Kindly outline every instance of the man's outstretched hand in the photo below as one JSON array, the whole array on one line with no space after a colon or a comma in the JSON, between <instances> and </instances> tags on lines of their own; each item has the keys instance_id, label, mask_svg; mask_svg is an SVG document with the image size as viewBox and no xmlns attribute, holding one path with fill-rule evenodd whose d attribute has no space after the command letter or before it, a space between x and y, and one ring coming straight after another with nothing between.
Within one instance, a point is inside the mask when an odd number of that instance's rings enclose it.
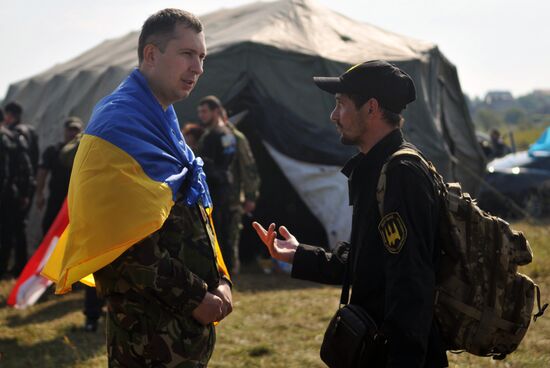
<instances>
[{"instance_id":1,"label":"man's outstretched hand","mask_svg":"<svg viewBox=\"0 0 550 368\"><path fill-rule=\"evenodd\" d=\"M297 240L288 230L285 226L280 226L279 229L280 234L284 237L284 240L280 239L277 239L277 233L275 230L275 224L273 223L269 226L267 230L257 222L253 222L252 225L255 230L262 241L266 246L270 254L274 259L288 263L293 263L294 255L299 244Z\"/></svg>"}]
</instances>

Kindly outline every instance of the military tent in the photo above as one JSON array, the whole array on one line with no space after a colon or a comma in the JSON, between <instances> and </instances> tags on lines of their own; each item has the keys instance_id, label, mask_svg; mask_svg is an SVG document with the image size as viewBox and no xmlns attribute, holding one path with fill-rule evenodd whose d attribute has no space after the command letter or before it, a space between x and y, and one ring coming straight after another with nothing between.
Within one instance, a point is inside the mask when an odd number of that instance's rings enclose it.
<instances>
[{"instance_id":1,"label":"military tent","mask_svg":"<svg viewBox=\"0 0 550 368\"><path fill-rule=\"evenodd\" d=\"M196 120L196 103L203 95L214 94L221 98L231 113L249 112L238 125L249 138L254 152L259 162L262 179L262 195L256 215L261 220L288 224L301 241L333 246L337 240L345 240L349 235L351 213L348 204L346 179L338 170L356 152L355 148L343 146L329 116L334 104L333 97L316 88L312 82L313 75L333 76L341 73L352 65L371 59L385 59L406 70L414 79L417 89L417 100L404 111L406 137L424 151L448 180L460 180L470 192L476 189L476 176L484 170L484 157L477 144L472 123L460 86L455 66L449 62L434 44L399 35L349 18L317 4L311 0L281 0L274 2L258 2L231 9L223 9L201 16L205 29L208 52L204 73L190 97L175 106L181 123ZM87 120L96 102L115 88L118 84L137 64L137 44L139 31L114 39L108 40L73 59L23 81L11 85L4 101L17 100L26 107L25 120L36 126L43 148L61 138L61 122L66 116L75 115Z\"/></svg>"}]
</instances>

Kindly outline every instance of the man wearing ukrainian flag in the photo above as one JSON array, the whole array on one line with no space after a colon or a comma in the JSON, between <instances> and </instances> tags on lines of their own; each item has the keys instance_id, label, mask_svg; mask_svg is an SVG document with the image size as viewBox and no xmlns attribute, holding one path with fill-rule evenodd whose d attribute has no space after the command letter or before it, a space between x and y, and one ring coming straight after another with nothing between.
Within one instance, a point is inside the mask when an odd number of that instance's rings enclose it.
<instances>
[{"instance_id":1,"label":"man wearing ukrainian flag","mask_svg":"<svg viewBox=\"0 0 550 368\"><path fill-rule=\"evenodd\" d=\"M149 17L143 25L138 44L139 67L132 72L113 93L102 99L95 107L75 158L68 195L69 225L61 237L42 273L56 283L56 293L68 292L76 281L95 283L99 294L107 300L107 347L109 367L205 367L212 353L215 340L213 323L222 319L233 310L229 277L218 247L210 216L211 202L200 158L196 158L184 142L172 104L188 96L202 73L206 49L201 21L190 13L176 9L164 9Z\"/></svg>"}]
</instances>

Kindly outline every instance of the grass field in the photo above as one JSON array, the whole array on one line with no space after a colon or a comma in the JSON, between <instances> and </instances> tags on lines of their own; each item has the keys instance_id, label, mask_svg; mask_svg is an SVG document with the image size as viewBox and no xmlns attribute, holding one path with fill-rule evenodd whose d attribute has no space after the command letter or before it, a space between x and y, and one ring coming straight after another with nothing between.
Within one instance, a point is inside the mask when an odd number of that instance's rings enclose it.
<instances>
[{"instance_id":1,"label":"grass field","mask_svg":"<svg viewBox=\"0 0 550 368\"><path fill-rule=\"evenodd\" d=\"M218 338L215 352L210 367L324 367L318 356L318 351L327 322L337 307L339 289L293 280L285 275L244 274L235 279L234 311L218 328ZM104 339L103 333L90 334L79 330L84 320L82 313L83 295L82 290L59 297L49 293L36 305L26 310L15 310L5 306L5 300L14 281L1 281L0 286L0 367L91 367L106 366ZM533 323L518 351L502 361L474 357L467 354L449 354L451 367L531 367L535 368L550 367L550 316L546 316ZM516 223L513 227L525 231L535 254L535 262L521 270L536 280L541 286L544 300L549 301L550 291L550 219L535 225L524 222Z\"/></svg>"},{"instance_id":2,"label":"grass field","mask_svg":"<svg viewBox=\"0 0 550 368\"><path fill-rule=\"evenodd\" d=\"M543 125L526 128L519 128L514 130L514 139L516 146L517 151L520 151L528 149L530 145L534 143L542 134L548 127L548 124L541 124ZM507 135L503 130L503 136L505 144L511 145L508 133Z\"/></svg>"}]
</instances>

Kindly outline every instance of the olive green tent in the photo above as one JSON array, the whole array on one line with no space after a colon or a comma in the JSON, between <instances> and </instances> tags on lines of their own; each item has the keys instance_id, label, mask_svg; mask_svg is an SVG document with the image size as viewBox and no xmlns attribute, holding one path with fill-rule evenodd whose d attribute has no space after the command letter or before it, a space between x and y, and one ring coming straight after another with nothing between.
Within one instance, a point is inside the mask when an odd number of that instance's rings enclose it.
<instances>
[{"instance_id":1,"label":"olive green tent","mask_svg":"<svg viewBox=\"0 0 550 368\"><path fill-rule=\"evenodd\" d=\"M316 88L312 82L313 75L336 76L354 64L373 59L385 59L401 67L413 77L417 90L417 100L404 111L406 137L423 150L448 180L459 180L470 192L476 189L476 178L484 169L484 157L477 144L473 127L460 86L456 69L442 54L434 44L409 38L351 19L308 0L283 0L275 2L259 2L231 9L224 9L201 16L205 29L208 52L204 73L190 97L175 106L181 123L196 119L196 103L203 95L214 94L219 96L232 113L249 110L239 125L252 142L254 153L258 155L263 182L263 204L259 209L260 216L290 223L296 221L296 230L304 239L332 245L349 234L350 214L346 196L347 184L338 170L356 151L340 144L338 135L328 117L334 104L333 97ZM25 120L37 127L43 149L61 137L61 123L66 116L75 115L87 120L96 102L115 88L137 63L137 43L139 32L133 32L122 37L106 41L73 59L26 80L11 85L4 101L17 100L25 106Z\"/></svg>"}]
</instances>

